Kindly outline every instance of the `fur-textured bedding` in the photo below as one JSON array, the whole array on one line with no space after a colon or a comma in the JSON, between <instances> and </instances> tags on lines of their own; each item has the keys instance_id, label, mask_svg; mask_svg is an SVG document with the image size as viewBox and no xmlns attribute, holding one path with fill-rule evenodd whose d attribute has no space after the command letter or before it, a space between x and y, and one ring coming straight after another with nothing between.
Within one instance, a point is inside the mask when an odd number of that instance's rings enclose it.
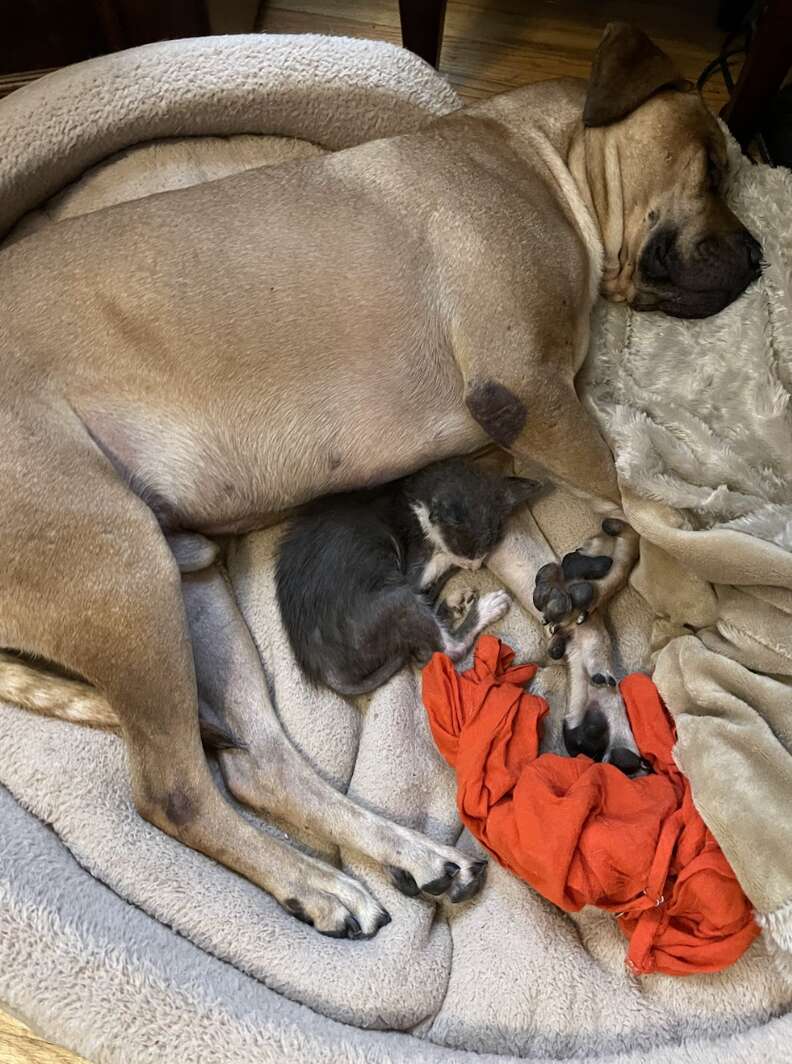
<instances>
[{"instance_id":1,"label":"fur-textured bedding","mask_svg":"<svg viewBox=\"0 0 792 1064\"><path fill-rule=\"evenodd\" d=\"M761 280L714 319L693 322L631 313L612 305L599 304L583 384L587 399L615 453L626 514L641 536L641 562L631 581L657 613L652 639L658 685L676 719L679 739L676 757L691 779L697 805L728 856L767 929L773 928L783 951L792 945L788 911L792 902L792 689L792 266L792 172L752 165L729 139L731 171L728 198L737 215L761 238L766 265Z\"/></svg>"},{"instance_id":2,"label":"fur-textured bedding","mask_svg":"<svg viewBox=\"0 0 792 1064\"><path fill-rule=\"evenodd\" d=\"M775 396L768 367L784 382L790 292L784 266L783 177L744 165L734 181L739 210L763 240L770 265L763 281L714 322L678 323L606 307L595 336L588 391L617 453L631 517L645 538L636 583L662 617L656 619L636 592L628 588L609 610L624 669L644 668L661 645L657 676L677 717L684 763L703 807L770 933L725 974L685 979L634 979L623 966L625 943L610 917L595 910L567 917L495 865L482 897L453 913L397 895L378 868L350 853L326 854L363 877L394 919L371 943L326 940L287 916L265 893L145 824L132 810L122 743L116 738L0 706L0 866L0 997L47 1035L98 1061L423 1061L513 1059L597 1058L616 1061L786 1061L791 1037L792 971L784 968L782 950L792 946L787 832L791 735L781 679L754 675L740 632L758 611L768 624L760 653L773 655L789 636L777 623L787 607L787 556L778 545L716 526L761 514L754 535L780 526L764 503L783 506L783 427L763 420L778 463L752 485L759 500L735 516L733 499L751 480L729 475L723 501L713 506L699 490L719 477L696 471L695 455L724 434L745 454L726 422L701 417L687 461L648 438L676 437L683 402L663 403L659 381L670 378L687 400L704 350L711 354L710 410L719 413L713 390L739 371ZM73 68L11 97L0 106L4 152L0 189L6 227L109 152L166 136L201 133L202 139L159 141L126 151L26 219L11 235L121 199L407 128L459 104L445 84L419 60L387 45L326 39L244 37L154 46ZM402 672L360 710L335 695L307 690L294 664L274 606L273 560L277 529L242 538L231 556L230 576L262 654L278 710L293 740L329 779L372 806L450 843L458 833L451 772L431 745L414 675ZM556 551L570 549L596 527L586 507L557 492L538 502L533 515ZM710 570L682 535L731 537L728 556L718 539L703 555L775 587L712 588ZM498 628L527 660L540 654L544 638L537 625L514 608ZM556 730L564 699L563 668L543 670ZM731 426L748 425L756 407L747 400L731 414ZM706 628L703 637L675 637L684 623ZM302 142L246 134L273 133L304 137ZM765 799L785 815L762 816ZM636 365L648 383L631 387ZM485 572L474 581L495 588Z\"/></svg>"}]
</instances>

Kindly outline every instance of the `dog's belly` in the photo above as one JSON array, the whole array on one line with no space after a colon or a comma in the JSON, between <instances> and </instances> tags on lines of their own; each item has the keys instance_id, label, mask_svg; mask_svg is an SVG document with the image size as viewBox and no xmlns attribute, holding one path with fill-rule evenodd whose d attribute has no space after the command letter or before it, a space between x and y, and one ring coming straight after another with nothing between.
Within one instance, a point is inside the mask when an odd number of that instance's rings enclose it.
<instances>
[{"instance_id":1,"label":"dog's belly","mask_svg":"<svg viewBox=\"0 0 792 1064\"><path fill-rule=\"evenodd\" d=\"M381 389L377 377L361 383L353 404L348 396L327 393L322 399L298 391L266 403L233 401L228 397L207 401L206 409L190 409L167 403L154 412L150 403L80 403L76 410L91 435L136 493L153 508L163 525L206 532L242 532L270 523L273 516L321 495L387 482L441 458L466 453L482 445L487 439L454 390L441 388L427 404L416 404L404 389Z\"/></svg>"}]
</instances>

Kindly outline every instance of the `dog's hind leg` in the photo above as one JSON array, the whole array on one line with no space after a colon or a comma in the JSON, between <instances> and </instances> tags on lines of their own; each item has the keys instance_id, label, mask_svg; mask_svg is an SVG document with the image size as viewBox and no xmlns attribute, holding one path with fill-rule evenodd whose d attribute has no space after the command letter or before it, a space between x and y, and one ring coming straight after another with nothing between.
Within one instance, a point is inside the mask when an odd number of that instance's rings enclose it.
<instances>
[{"instance_id":1,"label":"dog's hind leg","mask_svg":"<svg viewBox=\"0 0 792 1064\"><path fill-rule=\"evenodd\" d=\"M221 752L220 762L230 792L246 805L267 811L335 843L366 855L385 866L398 889L407 894L447 895L451 901L461 901L476 894L483 884L486 864L363 808L325 782L288 739L272 706L258 652L221 570L216 567L185 575L183 589L195 655L198 685L202 698L214 706L234 735L238 736L245 748Z\"/></svg>"},{"instance_id":2,"label":"dog's hind leg","mask_svg":"<svg viewBox=\"0 0 792 1064\"><path fill-rule=\"evenodd\" d=\"M0 518L0 646L40 655L84 677L115 709L127 747L133 799L142 815L165 832L241 874L271 893L285 908L311 921L321 932L336 936L360 937L373 934L388 918L379 904L355 880L253 828L224 800L212 779L200 742L195 675L178 568L152 513L126 486L68 413L59 425L53 417L11 427L0 460L4 502Z\"/></svg>"}]
</instances>

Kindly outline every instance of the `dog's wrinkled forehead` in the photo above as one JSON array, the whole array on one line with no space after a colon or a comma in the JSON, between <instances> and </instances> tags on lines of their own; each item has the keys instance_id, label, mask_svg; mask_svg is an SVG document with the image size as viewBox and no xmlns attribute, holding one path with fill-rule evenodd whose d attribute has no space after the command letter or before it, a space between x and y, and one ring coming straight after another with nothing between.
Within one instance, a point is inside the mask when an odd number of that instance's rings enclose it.
<instances>
[{"instance_id":1,"label":"dog's wrinkled forehead","mask_svg":"<svg viewBox=\"0 0 792 1064\"><path fill-rule=\"evenodd\" d=\"M622 123L618 136L619 161L622 179L628 187L631 201L648 204L659 197L673 200L677 209L701 210L709 196L717 197L728 164L725 138L714 117L708 110L698 94L664 90L655 95Z\"/></svg>"}]
</instances>

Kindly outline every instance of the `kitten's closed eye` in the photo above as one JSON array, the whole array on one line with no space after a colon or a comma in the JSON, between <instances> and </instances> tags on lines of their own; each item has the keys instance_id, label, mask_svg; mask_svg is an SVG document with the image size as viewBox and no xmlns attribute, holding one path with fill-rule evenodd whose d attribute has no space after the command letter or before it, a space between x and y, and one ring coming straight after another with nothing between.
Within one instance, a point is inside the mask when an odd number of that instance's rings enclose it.
<instances>
[{"instance_id":1,"label":"kitten's closed eye","mask_svg":"<svg viewBox=\"0 0 792 1064\"><path fill-rule=\"evenodd\" d=\"M469 517L463 505L455 501L442 500L434 502L430 511L430 519L433 524L439 526L449 526L456 527L463 526L469 523Z\"/></svg>"}]
</instances>

